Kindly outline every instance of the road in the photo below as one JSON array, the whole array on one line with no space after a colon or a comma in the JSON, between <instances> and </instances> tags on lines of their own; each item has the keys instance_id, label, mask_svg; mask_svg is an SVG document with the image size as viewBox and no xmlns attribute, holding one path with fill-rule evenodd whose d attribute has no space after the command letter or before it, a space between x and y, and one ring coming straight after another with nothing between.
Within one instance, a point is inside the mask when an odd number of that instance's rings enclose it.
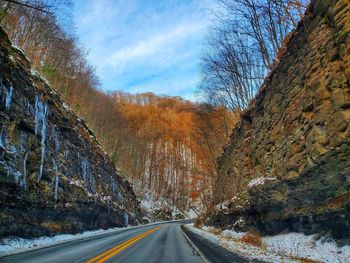
<instances>
[{"instance_id":1,"label":"road","mask_svg":"<svg viewBox=\"0 0 350 263\"><path fill-rule=\"evenodd\" d=\"M89 263L118 262L140 263L145 262L164 262L169 263L174 262L178 263L185 262L204 262L204 260L186 239L180 227L183 222L173 222L161 224L152 225L128 229L104 235L57 245L1 258L0 262L8 263L12 262L39 263L58 263L85 262Z\"/></svg>"}]
</instances>

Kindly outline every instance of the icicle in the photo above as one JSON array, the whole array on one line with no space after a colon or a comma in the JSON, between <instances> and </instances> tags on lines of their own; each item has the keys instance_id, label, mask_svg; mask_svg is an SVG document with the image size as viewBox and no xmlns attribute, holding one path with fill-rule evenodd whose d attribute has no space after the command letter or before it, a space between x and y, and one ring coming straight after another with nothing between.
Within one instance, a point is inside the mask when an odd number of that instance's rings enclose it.
<instances>
[{"instance_id":1,"label":"icicle","mask_svg":"<svg viewBox=\"0 0 350 263\"><path fill-rule=\"evenodd\" d=\"M61 142L59 140L58 134L55 128L52 128L51 137L53 138L55 146L55 151L58 152L59 152L61 146Z\"/></svg>"},{"instance_id":2,"label":"icicle","mask_svg":"<svg viewBox=\"0 0 350 263\"><path fill-rule=\"evenodd\" d=\"M57 202L58 192L58 188L59 178L57 174L56 173L55 182L55 187L54 196L55 204Z\"/></svg>"},{"instance_id":3,"label":"icicle","mask_svg":"<svg viewBox=\"0 0 350 263\"><path fill-rule=\"evenodd\" d=\"M67 160L69 151L67 150L65 150L64 155L64 159Z\"/></svg>"},{"instance_id":4,"label":"icicle","mask_svg":"<svg viewBox=\"0 0 350 263\"><path fill-rule=\"evenodd\" d=\"M21 130L20 135L20 151L23 152L25 151L25 147L26 137L27 139L26 133Z\"/></svg>"},{"instance_id":5,"label":"icicle","mask_svg":"<svg viewBox=\"0 0 350 263\"><path fill-rule=\"evenodd\" d=\"M13 88L14 87L10 86L10 90L7 93L6 99L5 101L5 105L6 111L9 111L10 109L12 98L13 92Z\"/></svg>"},{"instance_id":6,"label":"icicle","mask_svg":"<svg viewBox=\"0 0 350 263\"><path fill-rule=\"evenodd\" d=\"M124 212L124 225L127 226L129 225L129 217L128 213Z\"/></svg>"},{"instance_id":7,"label":"icicle","mask_svg":"<svg viewBox=\"0 0 350 263\"><path fill-rule=\"evenodd\" d=\"M94 177L93 176L89 176L89 187L92 193L96 193L96 181Z\"/></svg>"},{"instance_id":8,"label":"icicle","mask_svg":"<svg viewBox=\"0 0 350 263\"><path fill-rule=\"evenodd\" d=\"M3 128L1 129L0 138L0 146L1 148L5 148L5 146L3 140Z\"/></svg>"},{"instance_id":9,"label":"icicle","mask_svg":"<svg viewBox=\"0 0 350 263\"><path fill-rule=\"evenodd\" d=\"M45 147L46 146L42 145L42 149L41 158L39 172L38 182L40 181L43 173L44 164L45 154Z\"/></svg>"},{"instance_id":10,"label":"icicle","mask_svg":"<svg viewBox=\"0 0 350 263\"><path fill-rule=\"evenodd\" d=\"M89 163L87 159L83 158L82 157L81 166L82 172L82 176L86 186L91 190L91 192L95 193L96 191L96 181L94 177L92 176L90 176L89 169ZM80 154L79 155L80 157Z\"/></svg>"},{"instance_id":11,"label":"icicle","mask_svg":"<svg viewBox=\"0 0 350 263\"><path fill-rule=\"evenodd\" d=\"M30 152L26 152L24 156L23 163L23 185L25 189L27 187L26 183L27 173L27 160L29 153Z\"/></svg>"},{"instance_id":12,"label":"icicle","mask_svg":"<svg viewBox=\"0 0 350 263\"><path fill-rule=\"evenodd\" d=\"M7 132L6 131L6 127L4 131L4 129L1 130L0 139L0 147L5 148L9 151L11 151L15 156L14 155L15 159L17 154L17 149L15 145L11 144L11 141L9 136Z\"/></svg>"},{"instance_id":13,"label":"icicle","mask_svg":"<svg viewBox=\"0 0 350 263\"><path fill-rule=\"evenodd\" d=\"M82 174L84 182L86 182L86 181L89 177L89 165L88 161L84 158L83 157L81 165L82 167L81 166L82 170Z\"/></svg>"},{"instance_id":14,"label":"icicle","mask_svg":"<svg viewBox=\"0 0 350 263\"><path fill-rule=\"evenodd\" d=\"M45 154L45 142L46 138L47 118L47 114L48 108L46 104L40 100L38 96L36 96L35 109L35 134L38 135L39 130L41 127L41 159L39 171L38 182L41 180L42 175L44 166Z\"/></svg>"},{"instance_id":15,"label":"icicle","mask_svg":"<svg viewBox=\"0 0 350 263\"><path fill-rule=\"evenodd\" d=\"M7 162L0 161L0 165L7 171L7 176L10 180L11 176L14 178L15 183L22 187L26 186L25 185L25 181L23 179L23 178L22 174L18 171L16 167L12 166L12 164L8 164Z\"/></svg>"},{"instance_id":16,"label":"icicle","mask_svg":"<svg viewBox=\"0 0 350 263\"><path fill-rule=\"evenodd\" d=\"M110 175L111 185L111 192L114 193L115 193L117 187L116 184L115 179L111 176Z\"/></svg>"},{"instance_id":17,"label":"icicle","mask_svg":"<svg viewBox=\"0 0 350 263\"><path fill-rule=\"evenodd\" d=\"M5 130L4 139L5 143L5 147L9 146L10 144L10 139L6 131Z\"/></svg>"},{"instance_id":18,"label":"icicle","mask_svg":"<svg viewBox=\"0 0 350 263\"><path fill-rule=\"evenodd\" d=\"M15 155L15 159L17 154L17 149L15 145L11 145L11 149L12 153Z\"/></svg>"},{"instance_id":19,"label":"icicle","mask_svg":"<svg viewBox=\"0 0 350 263\"><path fill-rule=\"evenodd\" d=\"M58 185L59 181L58 172L58 167L54 159L53 162L53 168L55 172L54 187L54 195L55 207L56 209L56 205L58 197Z\"/></svg>"},{"instance_id":20,"label":"icicle","mask_svg":"<svg viewBox=\"0 0 350 263\"><path fill-rule=\"evenodd\" d=\"M19 171L15 171L13 174L15 177L16 183L22 187L23 187L23 181L21 173Z\"/></svg>"}]
</instances>

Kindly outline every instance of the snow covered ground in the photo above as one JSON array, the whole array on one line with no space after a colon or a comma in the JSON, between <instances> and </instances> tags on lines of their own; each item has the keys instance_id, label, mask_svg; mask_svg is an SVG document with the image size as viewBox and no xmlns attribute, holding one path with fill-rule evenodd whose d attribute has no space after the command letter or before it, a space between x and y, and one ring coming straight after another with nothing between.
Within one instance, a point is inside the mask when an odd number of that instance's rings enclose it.
<instances>
[{"instance_id":1,"label":"snow covered ground","mask_svg":"<svg viewBox=\"0 0 350 263\"><path fill-rule=\"evenodd\" d=\"M266 237L260 239L262 245L256 246L244 242L247 233L237 232L230 230L226 230L222 231L212 227L203 227L200 229L193 226L193 224L186 226L192 231L220 245L233 252L251 260L260 260L268 262L300 262L307 259L318 262L337 263L346 263L350 262L350 246L337 247L335 241L327 237L318 238L314 235L306 236L301 233L292 233Z\"/></svg>"}]
</instances>

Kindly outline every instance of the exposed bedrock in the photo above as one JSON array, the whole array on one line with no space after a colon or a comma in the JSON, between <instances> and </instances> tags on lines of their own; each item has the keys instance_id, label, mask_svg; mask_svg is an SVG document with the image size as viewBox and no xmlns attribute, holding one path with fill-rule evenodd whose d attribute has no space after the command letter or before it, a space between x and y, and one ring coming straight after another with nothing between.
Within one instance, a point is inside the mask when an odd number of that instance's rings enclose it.
<instances>
[{"instance_id":1,"label":"exposed bedrock","mask_svg":"<svg viewBox=\"0 0 350 263\"><path fill-rule=\"evenodd\" d=\"M60 98L60 97L38 73L32 69L28 60L20 49L12 45L4 31L0 27L0 237L12 235L27 237L66 232L73 233L88 229L103 228L135 224L141 218L139 204L129 183L119 175L107 156L100 147L94 135L83 120L79 119Z\"/></svg>"},{"instance_id":2,"label":"exposed bedrock","mask_svg":"<svg viewBox=\"0 0 350 263\"><path fill-rule=\"evenodd\" d=\"M274 234L291 231L309 233L331 234L339 240L346 240L350 238L350 118L350 5L348 0L313 0L304 18L292 34L282 58L266 79L256 99L243 115L240 126L235 129L219 162L215 197L217 203L221 203L206 223L226 228L234 226L238 229L254 228L264 234ZM223 201L229 208L221 205Z\"/></svg>"}]
</instances>

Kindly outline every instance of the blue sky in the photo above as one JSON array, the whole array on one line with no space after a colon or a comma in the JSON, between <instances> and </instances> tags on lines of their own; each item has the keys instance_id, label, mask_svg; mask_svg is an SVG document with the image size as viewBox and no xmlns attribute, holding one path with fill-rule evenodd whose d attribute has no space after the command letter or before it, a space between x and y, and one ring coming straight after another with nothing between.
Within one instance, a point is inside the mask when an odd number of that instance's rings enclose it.
<instances>
[{"instance_id":1,"label":"blue sky","mask_svg":"<svg viewBox=\"0 0 350 263\"><path fill-rule=\"evenodd\" d=\"M121 90L133 93L151 91L157 94L164 94L174 96L181 96L187 99L194 100L196 86L199 80L199 59L210 21L210 10L214 5L214 0L74 0L75 7L74 16L76 27L76 32L82 44L89 51L88 62L96 67L97 74L101 80L103 91Z\"/></svg>"}]
</instances>

